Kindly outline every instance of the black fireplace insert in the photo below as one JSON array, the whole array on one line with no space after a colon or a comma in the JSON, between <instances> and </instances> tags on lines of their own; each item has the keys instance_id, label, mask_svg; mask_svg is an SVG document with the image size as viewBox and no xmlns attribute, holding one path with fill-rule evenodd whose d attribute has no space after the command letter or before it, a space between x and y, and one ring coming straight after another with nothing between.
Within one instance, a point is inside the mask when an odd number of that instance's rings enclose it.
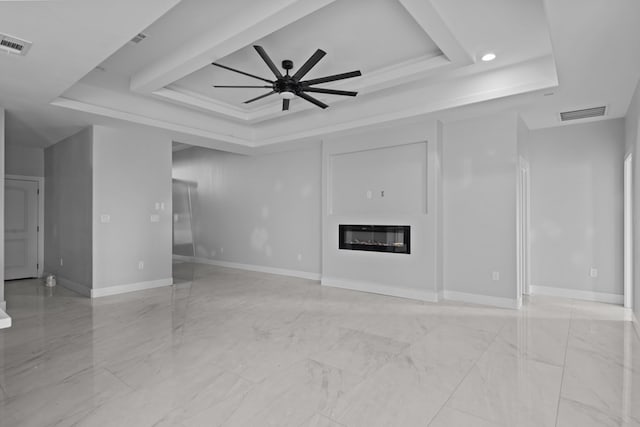
<instances>
[{"instance_id":1,"label":"black fireplace insert","mask_svg":"<svg viewBox=\"0 0 640 427\"><path fill-rule=\"evenodd\" d=\"M402 225L361 225L339 224L339 249L399 253L410 254L410 226Z\"/></svg>"}]
</instances>

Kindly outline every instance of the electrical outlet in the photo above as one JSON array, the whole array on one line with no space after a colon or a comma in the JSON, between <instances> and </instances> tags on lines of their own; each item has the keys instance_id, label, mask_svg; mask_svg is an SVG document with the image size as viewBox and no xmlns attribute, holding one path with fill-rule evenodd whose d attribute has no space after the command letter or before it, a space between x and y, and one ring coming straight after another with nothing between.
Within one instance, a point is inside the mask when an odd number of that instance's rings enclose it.
<instances>
[{"instance_id":1,"label":"electrical outlet","mask_svg":"<svg viewBox=\"0 0 640 427\"><path fill-rule=\"evenodd\" d=\"M492 280L497 281L500 279L500 275L499 271L493 271L492 274Z\"/></svg>"},{"instance_id":2,"label":"electrical outlet","mask_svg":"<svg viewBox=\"0 0 640 427\"><path fill-rule=\"evenodd\" d=\"M160 222L160 216L157 214L154 214L150 215L150 221L151 223L155 223Z\"/></svg>"},{"instance_id":3,"label":"electrical outlet","mask_svg":"<svg viewBox=\"0 0 640 427\"><path fill-rule=\"evenodd\" d=\"M59 266L63 266L64 264L63 258L60 258L59 264L61 265Z\"/></svg>"},{"instance_id":4,"label":"electrical outlet","mask_svg":"<svg viewBox=\"0 0 640 427\"><path fill-rule=\"evenodd\" d=\"M593 267L591 267L590 272L590 277L593 278L597 277L598 275L598 269Z\"/></svg>"},{"instance_id":5,"label":"electrical outlet","mask_svg":"<svg viewBox=\"0 0 640 427\"><path fill-rule=\"evenodd\" d=\"M300 261L302 260L302 254L297 254L297 260Z\"/></svg>"},{"instance_id":6,"label":"electrical outlet","mask_svg":"<svg viewBox=\"0 0 640 427\"><path fill-rule=\"evenodd\" d=\"M139 261L138 264L138 268L139 270L143 270L144 268L144 263L143 261Z\"/></svg>"},{"instance_id":7,"label":"electrical outlet","mask_svg":"<svg viewBox=\"0 0 640 427\"><path fill-rule=\"evenodd\" d=\"M106 214L102 214L101 213L100 218L101 223L110 223L110 215Z\"/></svg>"}]
</instances>

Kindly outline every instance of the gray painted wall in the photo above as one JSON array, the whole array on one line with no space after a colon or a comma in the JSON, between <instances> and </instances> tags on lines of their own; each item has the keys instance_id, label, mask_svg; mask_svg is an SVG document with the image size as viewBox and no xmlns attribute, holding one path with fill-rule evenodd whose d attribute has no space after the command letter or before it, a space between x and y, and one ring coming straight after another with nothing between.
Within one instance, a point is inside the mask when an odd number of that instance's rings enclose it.
<instances>
[{"instance_id":1,"label":"gray painted wall","mask_svg":"<svg viewBox=\"0 0 640 427\"><path fill-rule=\"evenodd\" d=\"M321 156L319 147L315 148L255 156L244 156L195 147L173 153L173 178L193 182L196 186L193 196L193 216L196 257L243 264L314 273L320 273L320 218Z\"/></svg>"},{"instance_id":2,"label":"gray painted wall","mask_svg":"<svg viewBox=\"0 0 640 427\"><path fill-rule=\"evenodd\" d=\"M171 194L171 140L149 131L126 128L121 129L99 126L95 126L93 148L93 289L97 288L170 279L172 275L171 240L172 199ZM109 215L109 222L103 222L103 215ZM138 268L141 261L144 268Z\"/></svg>"},{"instance_id":3,"label":"gray painted wall","mask_svg":"<svg viewBox=\"0 0 640 427\"><path fill-rule=\"evenodd\" d=\"M4 308L5 304L4 291L4 213L4 193L5 183L4 179L5 171L4 172L5 164L4 158L5 152L5 110L0 107L0 224L3 224L0 228L0 271L3 275L0 279L0 308Z\"/></svg>"},{"instance_id":4,"label":"gray painted wall","mask_svg":"<svg viewBox=\"0 0 640 427\"><path fill-rule=\"evenodd\" d=\"M623 295L623 192L624 120L617 119L531 131L526 150L530 168L531 221L530 226L531 248L531 285ZM590 277L591 267L598 269L598 277Z\"/></svg>"},{"instance_id":5,"label":"gray painted wall","mask_svg":"<svg viewBox=\"0 0 640 427\"><path fill-rule=\"evenodd\" d=\"M89 127L72 136L44 150L45 183L45 255L44 272L56 274L63 285L65 280L71 282L71 286L84 293L88 294L92 284L92 229L91 225L92 211L92 141L93 129ZM59 265L62 258L64 265Z\"/></svg>"},{"instance_id":6,"label":"gray painted wall","mask_svg":"<svg viewBox=\"0 0 640 427\"><path fill-rule=\"evenodd\" d=\"M444 207L443 211L444 233L444 290L448 291L512 299L516 299L516 170L517 148L517 115L509 113L450 123L444 126L443 167ZM499 272L499 280L493 280L493 271Z\"/></svg>"},{"instance_id":7,"label":"gray painted wall","mask_svg":"<svg viewBox=\"0 0 640 427\"><path fill-rule=\"evenodd\" d=\"M427 148L425 143L415 143L392 147L386 147L352 152L332 154L329 173L331 186L328 190L332 197L329 201L331 213L339 215L358 214L425 214L427 193L426 188L426 174Z\"/></svg>"},{"instance_id":8,"label":"gray painted wall","mask_svg":"<svg viewBox=\"0 0 640 427\"><path fill-rule=\"evenodd\" d=\"M625 121L626 144L626 153L633 153L633 200L634 198L633 212L634 222L633 220L634 238L633 244L634 258L634 275L633 308L636 318L640 320L640 81L634 93ZM640 333L640 325L636 325L639 333Z\"/></svg>"},{"instance_id":9,"label":"gray painted wall","mask_svg":"<svg viewBox=\"0 0 640 427\"><path fill-rule=\"evenodd\" d=\"M27 176L44 177L44 149L29 147L18 145L8 144L5 148L5 174Z\"/></svg>"}]
</instances>

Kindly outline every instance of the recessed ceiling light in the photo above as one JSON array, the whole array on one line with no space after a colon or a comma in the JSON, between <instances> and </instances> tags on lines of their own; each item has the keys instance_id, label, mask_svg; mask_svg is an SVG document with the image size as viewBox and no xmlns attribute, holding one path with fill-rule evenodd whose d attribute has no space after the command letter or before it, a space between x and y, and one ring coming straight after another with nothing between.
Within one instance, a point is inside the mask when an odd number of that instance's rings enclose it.
<instances>
[{"instance_id":1,"label":"recessed ceiling light","mask_svg":"<svg viewBox=\"0 0 640 427\"><path fill-rule=\"evenodd\" d=\"M481 59L482 61L487 62L492 61L496 58L496 54L492 52L490 52L485 54L481 57Z\"/></svg>"}]
</instances>

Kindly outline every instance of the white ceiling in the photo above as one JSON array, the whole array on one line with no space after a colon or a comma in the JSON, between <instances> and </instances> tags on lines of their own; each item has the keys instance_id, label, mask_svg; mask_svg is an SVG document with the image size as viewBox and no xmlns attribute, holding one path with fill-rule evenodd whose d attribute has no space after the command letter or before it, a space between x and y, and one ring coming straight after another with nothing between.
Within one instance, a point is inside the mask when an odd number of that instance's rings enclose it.
<instances>
[{"instance_id":1,"label":"white ceiling","mask_svg":"<svg viewBox=\"0 0 640 427\"><path fill-rule=\"evenodd\" d=\"M7 142L12 143L22 143L33 146L49 145L88 124L85 117L48 105L52 101L77 82L107 57L115 52L143 27L150 25L153 21L167 12L179 0L108 0L67 0L63 1L0 1L0 33L7 34L32 42L33 46L25 57L0 52L0 105L9 109Z\"/></svg>"},{"instance_id":2,"label":"white ceiling","mask_svg":"<svg viewBox=\"0 0 640 427\"><path fill-rule=\"evenodd\" d=\"M0 2L0 32L33 41L29 56L0 55L0 104L8 110L7 142L46 146L91 123L125 122L158 128L182 142L240 151L269 144L289 144L364 126L427 116L448 120L495 109L512 109L521 113L529 128L556 126L561 111L607 104L609 118L624 116L640 73L640 27L636 22L640 12L640 2L633 0L606 2L598 0L410 0L240 0L216 3L209 0L71 0L44 2ZM284 58L299 66L319 47L328 53L306 77L311 78L359 69L364 76L322 86L359 91L358 97L318 96L331 106L323 111L299 98L293 101L289 112L282 112L278 95L248 105L242 102L263 93L260 89L213 89L212 84L261 84L256 80L209 65L216 62L271 79L270 71L251 46L261 44L278 66ZM491 50L499 56L492 63L483 63L478 57ZM149 36L137 45L128 41L140 31Z\"/></svg>"}]
</instances>

